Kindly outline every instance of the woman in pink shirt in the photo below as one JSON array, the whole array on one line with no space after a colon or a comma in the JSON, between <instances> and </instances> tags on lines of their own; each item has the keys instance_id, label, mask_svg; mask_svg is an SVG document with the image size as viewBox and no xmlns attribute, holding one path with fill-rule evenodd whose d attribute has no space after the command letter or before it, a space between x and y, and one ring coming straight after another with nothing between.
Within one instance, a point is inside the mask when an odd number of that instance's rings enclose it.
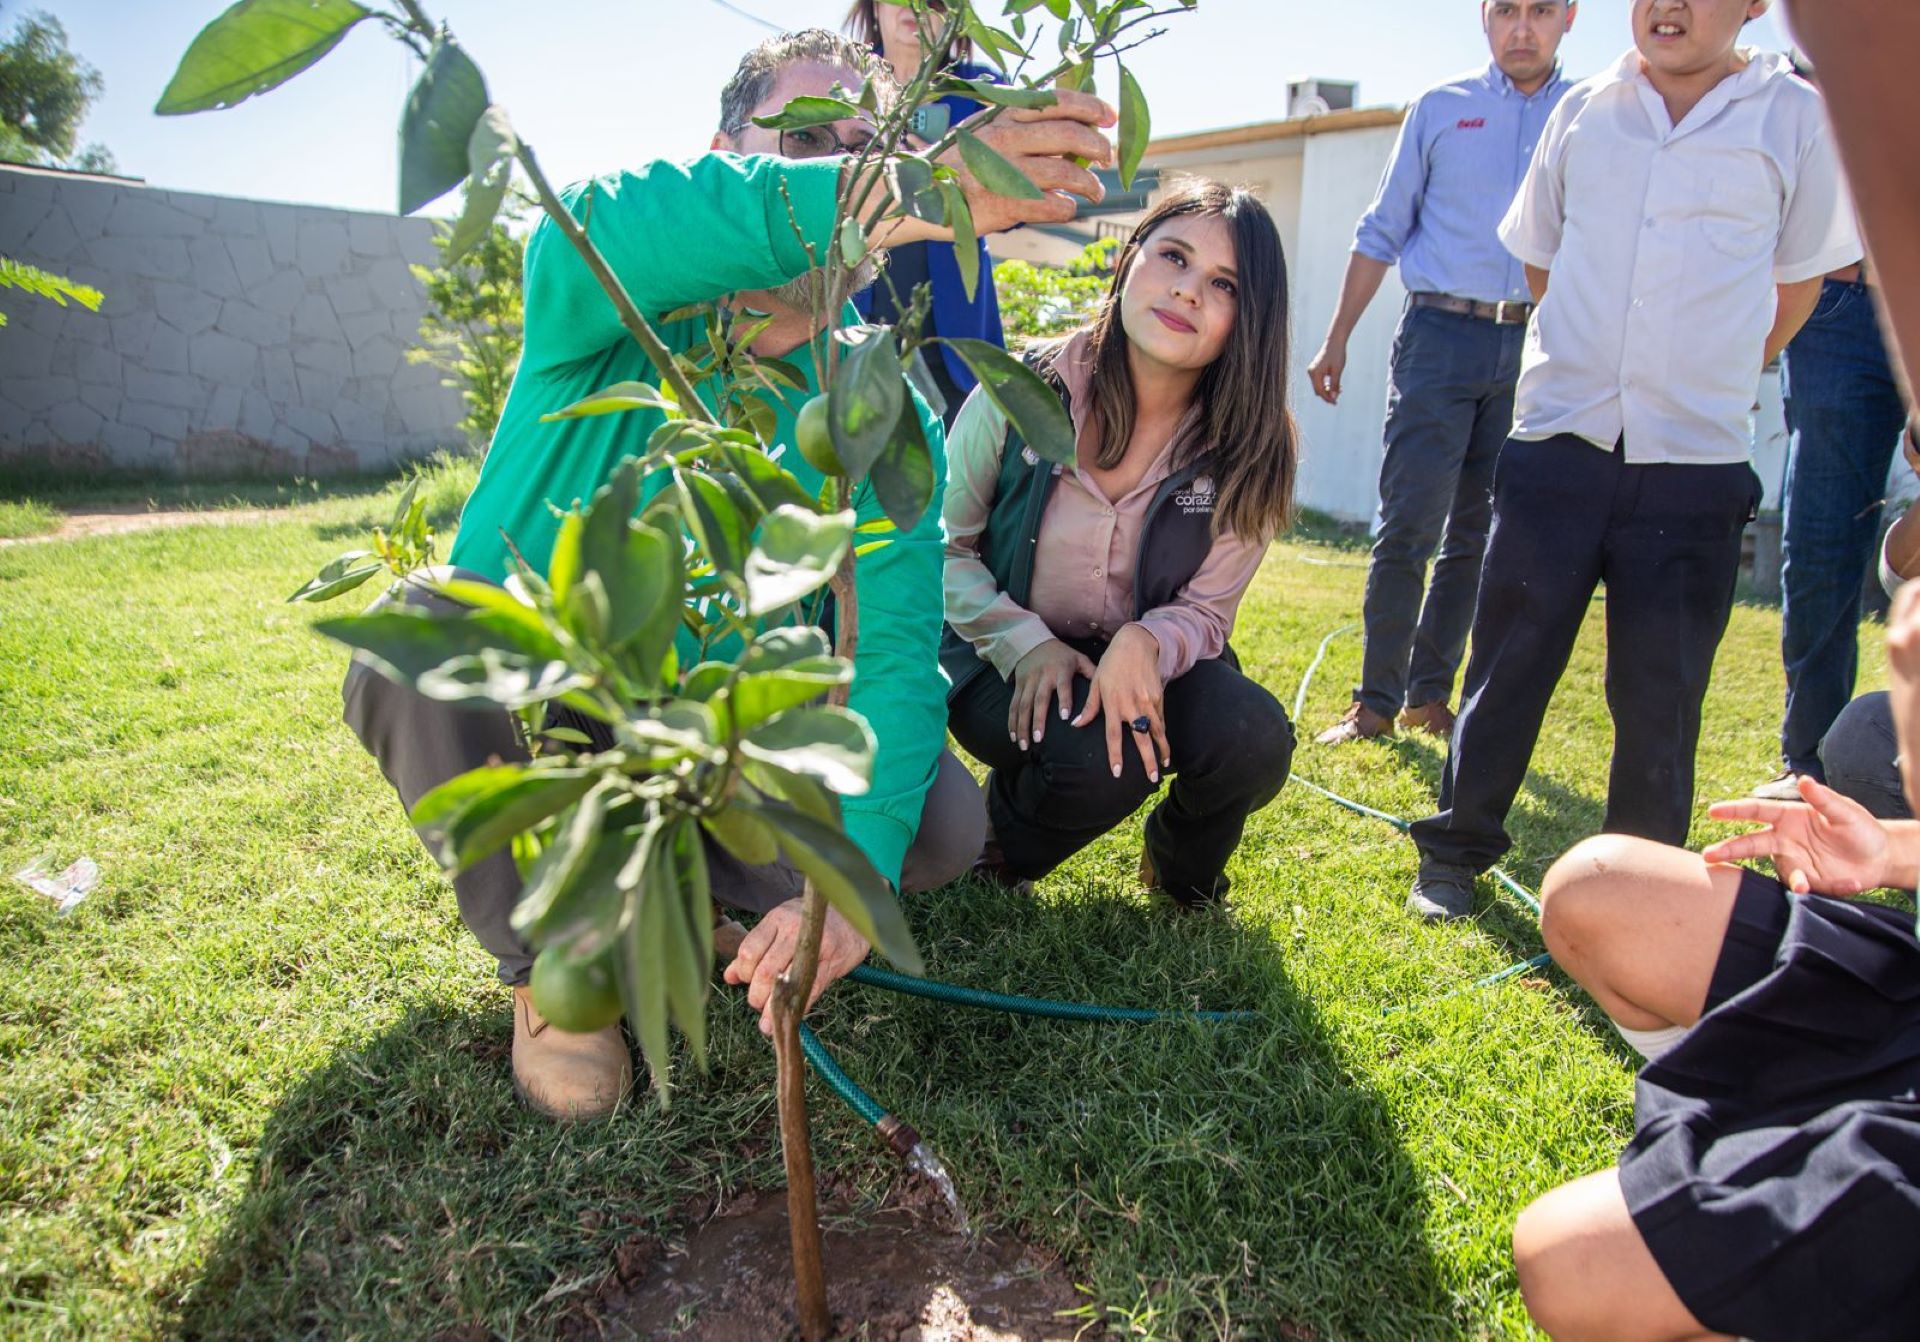
<instances>
[{"instance_id":1,"label":"woman in pink shirt","mask_svg":"<svg viewBox=\"0 0 1920 1342\"><path fill-rule=\"evenodd\" d=\"M1143 219L1120 255L1105 304L1086 329L1030 357L1061 394L1076 427L1076 463L1068 469L1038 459L985 394L971 396L949 435L943 662L950 676L949 725L960 744L992 769L986 789L991 830L980 870L1007 882L1038 878L1129 817L1169 773L1174 783L1146 823L1142 879L1188 908L1219 902L1228 888L1224 869L1251 814L1276 796L1288 774L1294 731L1274 695L1242 675L1227 643L1239 601L1290 508L1298 455L1288 403L1287 273L1278 234L1264 206L1250 193L1203 181L1172 193Z\"/></svg>"}]
</instances>

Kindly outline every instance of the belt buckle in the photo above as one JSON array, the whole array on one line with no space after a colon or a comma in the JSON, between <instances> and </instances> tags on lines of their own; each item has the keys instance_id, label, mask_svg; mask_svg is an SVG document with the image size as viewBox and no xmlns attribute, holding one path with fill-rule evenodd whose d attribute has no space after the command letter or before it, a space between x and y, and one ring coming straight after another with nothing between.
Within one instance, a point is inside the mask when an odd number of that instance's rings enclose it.
<instances>
[{"instance_id":1,"label":"belt buckle","mask_svg":"<svg viewBox=\"0 0 1920 1342\"><path fill-rule=\"evenodd\" d=\"M1497 324L1524 324L1528 318L1528 304L1510 300L1501 300L1494 305L1495 311L1494 319Z\"/></svg>"}]
</instances>

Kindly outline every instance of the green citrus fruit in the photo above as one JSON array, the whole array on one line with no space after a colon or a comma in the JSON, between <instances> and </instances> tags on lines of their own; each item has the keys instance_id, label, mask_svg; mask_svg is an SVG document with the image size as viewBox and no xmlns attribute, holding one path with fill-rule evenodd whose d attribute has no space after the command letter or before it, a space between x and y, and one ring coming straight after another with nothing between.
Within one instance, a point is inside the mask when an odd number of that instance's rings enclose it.
<instances>
[{"instance_id":1,"label":"green citrus fruit","mask_svg":"<svg viewBox=\"0 0 1920 1342\"><path fill-rule=\"evenodd\" d=\"M614 969L612 949L586 960L563 959L558 947L548 947L536 956L530 982L534 1008L556 1028L569 1033L589 1033L618 1022L624 1010Z\"/></svg>"},{"instance_id":2,"label":"green citrus fruit","mask_svg":"<svg viewBox=\"0 0 1920 1342\"><path fill-rule=\"evenodd\" d=\"M831 477L845 475L845 468L835 448L828 418L828 396L823 393L806 402L796 417L796 442L801 456L814 468Z\"/></svg>"}]
</instances>

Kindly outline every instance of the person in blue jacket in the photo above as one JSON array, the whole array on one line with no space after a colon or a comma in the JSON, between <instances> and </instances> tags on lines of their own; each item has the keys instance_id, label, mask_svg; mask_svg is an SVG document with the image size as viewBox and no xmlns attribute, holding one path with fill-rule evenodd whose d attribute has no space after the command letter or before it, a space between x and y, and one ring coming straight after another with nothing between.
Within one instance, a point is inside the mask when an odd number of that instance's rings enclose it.
<instances>
[{"instance_id":1,"label":"person in blue jacket","mask_svg":"<svg viewBox=\"0 0 1920 1342\"><path fill-rule=\"evenodd\" d=\"M853 300L867 321L892 325L920 282L931 283L930 335L981 339L1003 347L1005 342L992 275L992 259L983 240L978 240L979 282L973 298L966 294L953 242L923 242L891 249L886 277ZM918 15L911 6L876 0L854 0L842 29L886 59L902 86L919 72L923 56ZM948 349L939 347L927 357L927 368L945 401L943 415L949 427L976 381L966 364ZM952 74L962 79L999 79L989 67L969 63L971 45L964 37L955 42ZM929 106L945 110L948 125L957 124L983 108L979 101L954 94ZM926 8L931 16L944 17L944 6L937 0L928 0Z\"/></svg>"}]
</instances>

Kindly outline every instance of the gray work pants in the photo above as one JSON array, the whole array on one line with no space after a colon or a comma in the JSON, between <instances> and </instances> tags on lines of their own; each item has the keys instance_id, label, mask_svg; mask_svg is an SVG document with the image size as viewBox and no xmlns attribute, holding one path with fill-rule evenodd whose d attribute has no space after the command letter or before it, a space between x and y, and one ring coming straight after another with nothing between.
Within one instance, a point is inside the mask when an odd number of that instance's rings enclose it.
<instances>
[{"instance_id":1,"label":"gray work pants","mask_svg":"<svg viewBox=\"0 0 1920 1342\"><path fill-rule=\"evenodd\" d=\"M343 684L344 719L379 764L409 814L420 797L451 778L488 763L522 761L528 758L511 718L505 711L455 708L388 680L356 658ZM924 806L916 838L905 857L900 886L908 893L939 888L967 872L982 850L986 820L981 791L966 769L950 751L943 751ZM509 924L523 884L509 854L504 849L452 877L462 920L484 948L497 958L502 982L524 984L530 975L533 953ZM802 893L802 875L787 861L749 867L709 840L707 854L713 897L718 904L747 913L762 914ZM403 597L405 604L426 609L455 609L455 603L414 587ZM452 568L443 575L485 581L479 574Z\"/></svg>"}]
</instances>

